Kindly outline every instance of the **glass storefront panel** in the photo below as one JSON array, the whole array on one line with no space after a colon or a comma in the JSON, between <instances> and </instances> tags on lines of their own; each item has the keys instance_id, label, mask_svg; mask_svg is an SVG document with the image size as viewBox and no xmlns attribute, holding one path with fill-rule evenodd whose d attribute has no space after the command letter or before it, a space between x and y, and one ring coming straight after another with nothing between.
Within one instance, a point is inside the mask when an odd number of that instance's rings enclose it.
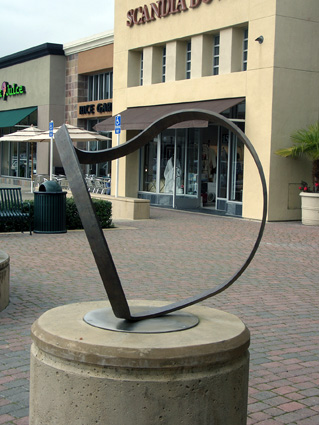
<instances>
[{"instance_id":1,"label":"glass storefront panel","mask_svg":"<svg viewBox=\"0 0 319 425\"><path fill-rule=\"evenodd\" d=\"M9 176L10 174L10 143L5 141L1 143L2 150L1 155L1 174Z\"/></svg>"},{"instance_id":2,"label":"glass storefront panel","mask_svg":"<svg viewBox=\"0 0 319 425\"><path fill-rule=\"evenodd\" d=\"M19 143L19 161L18 159L19 165L19 174L17 174L21 177L27 177L28 163L27 149L26 148L27 144L25 143Z\"/></svg>"},{"instance_id":3,"label":"glass storefront panel","mask_svg":"<svg viewBox=\"0 0 319 425\"><path fill-rule=\"evenodd\" d=\"M97 176L104 177L110 177L111 169L111 162L107 162L105 163L101 163L97 164L97 168L96 173L97 171ZM99 141L98 144L98 150L105 150L111 147L111 141Z\"/></svg>"},{"instance_id":4,"label":"glass storefront panel","mask_svg":"<svg viewBox=\"0 0 319 425\"><path fill-rule=\"evenodd\" d=\"M1 155L1 162L0 167L1 175L5 176L27 178L31 177L32 158L31 157L32 151L30 142L14 142L4 141L0 143ZM32 125L36 127L37 125L37 110L35 110L13 127L0 128L1 136L13 133L24 128L26 128ZM33 160L34 172L36 167L36 161L37 143L33 143Z\"/></svg>"},{"instance_id":5,"label":"glass storefront panel","mask_svg":"<svg viewBox=\"0 0 319 425\"><path fill-rule=\"evenodd\" d=\"M228 163L229 145L229 132L226 128L221 128L220 131L219 155L218 172L218 198L227 198L228 173Z\"/></svg>"},{"instance_id":6,"label":"glass storefront panel","mask_svg":"<svg viewBox=\"0 0 319 425\"><path fill-rule=\"evenodd\" d=\"M84 174L91 175L97 177L110 177L111 173L111 161L105 163L91 164L81 164L81 167ZM112 133L106 133L105 136L111 139L107 141L97 141L81 142L77 142L77 147L82 150L88 151L92 151L103 150L111 148L112 144L111 136L112 138ZM94 126L101 120L87 120L87 130L94 131Z\"/></svg>"},{"instance_id":7,"label":"glass storefront panel","mask_svg":"<svg viewBox=\"0 0 319 425\"><path fill-rule=\"evenodd\" d=\"M19 176L19 165L18 148L18 144L17 142L13 142L12 144L11 142L11 166L10 175L13 176Z\"/></svg>"},{"instance_id":8,"label":"glass storefront panel","mask_svg":"<svg viewBox=\"0 0 319 425\"><path fill-rule=\"evenodd\" d=\"M146 192L169 194L179 196L189 195L198 196L198 173L199 161L198 161L200 137L200 130L192 129L179 129L177 130L166 130L160 135L141 149L141 167L140 190Z\"/></svg>"},{"instance_id":9,"label":"glass storefront panel","mask_svg":"<svg viewBox=\"0 0 319 425\"><path fill-rule=\"evenodd\" d=\"M18 177L25 178L31 178L32 154L31 143L23 142L11 142L5 141L1 143L1 175L6 176ZM33 162L34 170L35 172L36 160L36 142L33 145Z\"/></svg>"},{"instance_id":10,"label":"glass storefront panel","mask_svg":"<svg viewBox=\"0 0 319 425\"><path fill-rule=\"evenodd\" d=\"M189 129L187 145L186 168L185 173L187 177L185 183L185 194L197 196L198 194L198 182L199 162L198 157L200 138L200 130L196 129Z\"/></svg>"},{"instance_id":11,"label":"glass storefront panel","mask_svg":"<svg viewBox=\"0 0 319 425\"><path fill-rule=\"evenodd\" d=\"M184 195L185 183L184 179L186 174L185 173L186 154L187 142L187 129L180 129L176 131L176 143L175 152L176 160L175 167L176 165L175 174L176 188L175 188L177 196Z\"/></svg>"},{"instance_id":12,"label":"glass storefront panel","mask_svg":"<svg viewBox=\"0 0 319 425\"><path fill-rule=\"evenodd\" d=\"M173 193L174 181L174 161L175 139L175 130L167 130L162 133L161 143L160 160L161 167L160 165L160 177L161 187L163 187L163 193Z\"/></svg>"},{"instance_id":13,"label":"glass storefront panel","mask_svg":"<svg viewBox=\"0 0 319 425\"><path fill-rule=\"evenodd\" d=\"M158 140L154 139L143 148L144 164L142 176L142 185L141 190L149 192L156 192L156 184L157 180L156 179L157 157L157 141Z\"/></svg>"},{"instance_id":14,"label":"glass storefront panel","mask_svg":"<svg viewBox=\"0 0 319 425\"><path fill-rule=\"evenodd\" d=\"M242 202L243 180L243 162L244 146L242 142L237 140L236 136L232 135L231 152L231 174L230 189L229 200L233 201Z\"/></svg>"}]
</instances>

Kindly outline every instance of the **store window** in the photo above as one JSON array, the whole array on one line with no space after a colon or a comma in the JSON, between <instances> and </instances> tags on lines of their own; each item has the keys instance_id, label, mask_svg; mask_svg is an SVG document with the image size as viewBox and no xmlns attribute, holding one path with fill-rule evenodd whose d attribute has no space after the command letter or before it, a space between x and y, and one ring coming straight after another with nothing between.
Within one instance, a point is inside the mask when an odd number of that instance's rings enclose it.
<instances>
[{"instance_id":1,"label":"store window","mask_svg":"<svg viewBox=\"0 0 319 425\"><path fill-rule=\"evenodd\" d=\"M149 142L143 149L143 164L142 175L141 190L148 192L158 192L157 185L157 155L158 139L156 138Z\"/></svg>"},{"instance_id":2,"label":"store window","mask_svg":"<svg viewBox=\"0 0 319 425\"><path fill-rule=\"evenodd\" d=\"M217 35L215 35L213 39L213 75L218 75L219 73L219 64L220 46L220 38L219 34Z\"/></svg>"},{"instance_id":3,"label":"store window","mask_svg":"<svg viewBox=\"0 0 319 425\"><path fill-rule=\"evenodd\" d=\"M179 129L177 130L166 130L141 149L141 164L142 168L140 190L148 192L163 194L174 194L177 196L188 195L197 197L198 191L198 148L200 140L199 130L193 129Z\"/></svg>"},{"instance_id":4,"label":"store window","mask_svg":"<svg viewBox=\"0 0 319 425\"><path fill-rule=\"evenodd\" d=\"M111 177L111 161L103 163L81 165L83 173L90 176L99 177ZM103 135L110 138L110 140L104 141L100 141L78 142L77 147L82 150L89 151L95 151L108 149L112 147L112 132L104 132ZM87 130L94 131L94 126L99 122L103 120L87 120Z\"/></svg>"},{"instance_id":5,"label":"store window","mask_svg":"<svg viewBox=\"0 0 319 425\"><path fill-rule=\"evenodd\" d=\"M13 142L3 141L0 143L1 153L1 164L0 171L2 176L6 176L24 178L31 178L31 168L33 162L33 172L36 173L36 167L37 161L36 157L37 147L37 143L21 142ZM15 131L21 130L32 125L37 127L37 110L26 117L13 127L5 128L1 128L1 136L12 133Z\"/></svg>"},{"instance_id":6,"label":"store window","mask_svg":"<svg viewBox=\"0 0 319 425\"><path fill-rule=\"evenodd\" d=\"M23 178L31 178L32 154L33 156L33 173L36 174L36 143L33 143L33 149L31 149L31 143L21 142L7 142L5 141L1 143L1 175L6 176L18 177Z\"/></svg>"},{"instance_id":7,"label":"store window","mask_svg":"<svg viewBox=\"0 0 319 425\"><path fill-rule=\"evenodd\" d=\"M109 71L109 72L88 76L88 101L93 101L107 99L112 99L113 95L113 71Z\"/></svg>"},{"instance_id":8,"label":"store window","mask_svg":"<svg viewBox=\"0 0 319 425\"><path fill-rule=\"evenodd\" d=\"M244 144L227 128L211 123L205 128L167 129L140 150L140 176L139 197L150 200L153 205L163 205L181 208L196 208L200 206L221 210L233 215L241 216L242 212L244 164ZM245 128L245 101L224 111L223 115L230 119L244 132Z\"/></svg>"},{"instance_id":9,"label":"store window","mask_svg":"<svg viewBox=\"0 0 319 425\"><path fill-rule=\"evenodd\" d=\"M186 47L186 79L190 79L191 77L191 41L188 41Z\"/></svg>"},{"instance_id":10,"label":"store window","mask_svg":"<svg viewBox=\"0 0 319 425\"><path fill-rule=\"evenodd\" d=\"M228 164L229 146L228 148L229 142L229 130L225 129L226 128L221 128L221 132L220 139L218 157L219 157L218 172L218 198L227 198L228 174Z\"/></svg>"},{"instance_id":11,"label":"store window","mask_svg":"<svg viewBox=\"0 0 319 425\"><path fill-rule=\"evenodd\" d=\"M162 52L162 82L165 82L166 78L166 46L164 46Z\"/></svg>"},{"instance_id":12,"label":"store window","mask_svg":"<svg viewBox=\"0 0 319 425\"><path fill-rule=\"evenodd\" d=\"M244 28L243 49L243 71L246 71L247 69L248 51L248 28L246 28L245 30Z\"/></svg>"},{"instance_id":13,"label":"store window","mask_svg":"<svg viewBox=\"0 0 319 425\"><path fill-rule=\"evenodd\" d=\"M243 194L243 167L244 147L243 143L239 140L238 140L236 136L232 134L232 138L230 148L231 148L230 153L230 185L229 200L231 201L242 202Z\"/></svg>"},{"instance_id":14,"label":"store window","mask_svg":"<svg viewBox=\"0 0 319 425\"><path fill-rule=\"evenodd\" d=\"M140 55L140 86L143 86L144 70L144 63L143 50Z\"/></svg>"}]
</instances>

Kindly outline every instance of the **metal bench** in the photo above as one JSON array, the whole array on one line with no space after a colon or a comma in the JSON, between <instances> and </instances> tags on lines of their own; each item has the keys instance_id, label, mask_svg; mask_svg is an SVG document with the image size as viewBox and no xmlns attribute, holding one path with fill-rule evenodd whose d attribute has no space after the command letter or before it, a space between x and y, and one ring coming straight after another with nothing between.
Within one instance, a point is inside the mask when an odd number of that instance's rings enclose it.
<instances>
[{"instance_id":1,"label":"metal bench","mask_svg":"<svg viewBox=\"0 0 319 425\"><path fill-rule=\"evenodd\" d=\"M30 209L30 205L28 202L28 211L24 211L22 197L21 188L0 188L1 199L0 206L0 222L18 221L21 223L25 222L29 224L29 229L30 235L32 234L31 223Z\"/></svg>"}]
</instances>

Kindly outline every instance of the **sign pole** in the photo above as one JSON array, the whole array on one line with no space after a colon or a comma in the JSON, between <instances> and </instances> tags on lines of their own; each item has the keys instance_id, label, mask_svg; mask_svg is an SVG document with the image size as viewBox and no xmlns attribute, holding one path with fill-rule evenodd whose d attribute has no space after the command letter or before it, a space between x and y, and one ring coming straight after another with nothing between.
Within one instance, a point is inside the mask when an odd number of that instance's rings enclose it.
<instances>
[{"instance_id":1,"label":"sign pole","mask_svg":"<svg viewBox=\"0 0 319 425\"><path fill-rule=\"evenodd\" d=\"M31 193L35 192L34 191L34 176L33 169L34 165L33 156L33 142L31 142Z\"/></svg>"},{"instance_id":2,"label":"sign pole","mask_svg":"<svg viewBox=\"0 0 319 425\"><path fill-rule=\"evenodd\" d=\"M115 134L117 134L117 146L119 146L120 142L121 124L121 116L120 114L115 117ZM117 158L116 163L116 175L115 194L116 199L118 196L119 178L119 158Z\"/></svg>"},{"instance_id":3,"label":"sign pole","mask_svg":"<svg viewBox=\"0 0 319 425\"><path fill-rule=\"evenodd\" d=\"M49 124L49 128L50 146L50 181L52 181L53 177L53 134L54 122L51 120Z\"/></svg>"}]
</instances>

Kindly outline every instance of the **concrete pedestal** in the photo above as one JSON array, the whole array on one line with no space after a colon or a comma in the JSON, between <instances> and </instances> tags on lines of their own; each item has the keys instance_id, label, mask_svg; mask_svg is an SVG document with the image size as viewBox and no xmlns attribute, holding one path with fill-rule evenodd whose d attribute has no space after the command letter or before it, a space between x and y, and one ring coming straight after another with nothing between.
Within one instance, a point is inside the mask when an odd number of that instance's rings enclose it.
<instances>
[{"instance_id":1,"label":"concrete pedestal","mask_svg":"<svg viewBox=\"0 0 319 425\"><path fill-rule=\"evenodd\" d=\"M82 320L89 311L109 306L106 301L67 305L53 309L41 316L32 326L30 404L30 425L91 425L95 424L110 425L246 425L248 388L249 358L249 331L236 316L218 310L196 306L183 310L199 317L200 323L194 328L177 332L150 334L141 334L110 331L92 327ZM146 301L130 301L130 305L160 305L164 304Z\"/></svg>"},{"instance_id":2,"label":"concrete pedestal","mask_svg":"<svg viewBox=\"0 0 319 425\"><path fill-rule=\"evenodd\" d=\"M9 296L10 274L10 258L5 252L0 250L0 311L4 310L8 305L9 303Z\"/></svg>"}]
</instances>

